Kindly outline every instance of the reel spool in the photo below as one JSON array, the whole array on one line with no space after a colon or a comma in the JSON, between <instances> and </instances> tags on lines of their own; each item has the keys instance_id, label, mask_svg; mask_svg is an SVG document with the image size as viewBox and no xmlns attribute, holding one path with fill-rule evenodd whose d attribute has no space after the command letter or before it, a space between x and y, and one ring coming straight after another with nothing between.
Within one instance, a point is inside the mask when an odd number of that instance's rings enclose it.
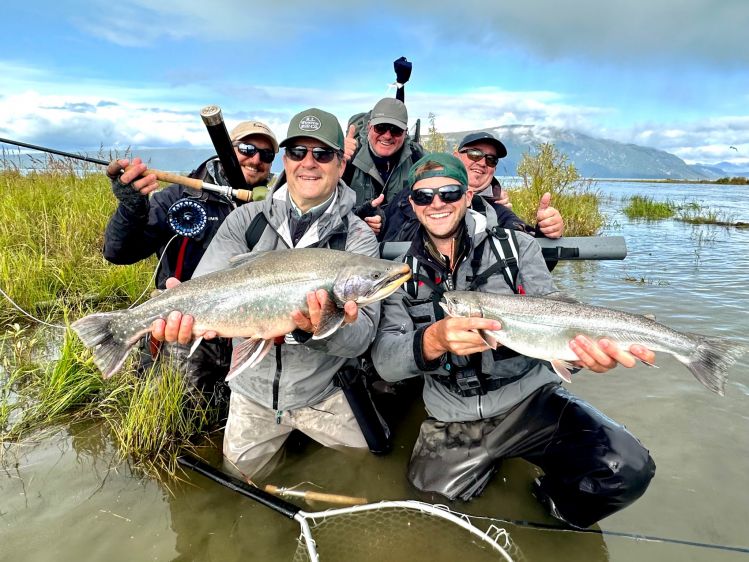
<instances>
[{"instance_id":1,"label":"reel spool","mask_svg":"<svg viewBox=\"0 0 749 562\"><path fill-rule=\"evenodd\" d=\"M179 235L191 238L198 238L205 231L207 224L207 212L205 208L199 201L192 199L180 199L171 206L168 211L167 216L168 223L173 232Z\"/></svg>"}]
</instances>

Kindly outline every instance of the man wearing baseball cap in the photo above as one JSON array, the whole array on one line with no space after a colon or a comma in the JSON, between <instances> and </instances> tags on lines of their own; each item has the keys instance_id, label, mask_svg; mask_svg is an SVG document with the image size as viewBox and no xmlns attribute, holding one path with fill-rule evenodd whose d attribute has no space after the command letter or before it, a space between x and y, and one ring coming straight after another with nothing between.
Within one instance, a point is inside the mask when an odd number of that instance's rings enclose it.
<instances>
[{"instance_id":1,"label":"man wearing baseball cap","mask_svg":"<svg viewBox=\"0 0 749 562\"><path fill-rule=\"evenodd\" d=\"M509 210L512 206L506 191L504 191L494 174L499 160L507 155L507 150L504 144L490 133L481 131L465 135L454 154L463 162L468 172L469 189L494 206L500 222L514 222L517 229L529 231L529 233L550 238L560 238L564 231L564 222L558 210L550 205L551 196L548 192L541 197L536 216L537 224L535 229L528 227Z\"/></svg>"},{"instance_id":2,"label":"man wearing baseball cap","mask_svg":"<svg viewBox=\"0 0 749 562\"><path fill-rule=\"evenodd\" d=\"M346 168L343 179L357 194L357 209L372 201L375 208L387 206L403 188L410 166L424 154L423 148L408 136L408 112L403 102L395 98L382 98L372 109L367 126L362 131L360 139L362 145ZM378 216L376 220L365 219L375 232L379 233L381 220Z\"/></svg>"},{"instance_id":3,"label":"man wearing baseball cap","mask_svg":"<svg viewBox=\"0 0 749 562\"><path fill-rule=\"evenodd\" d=\"M309 313L295 312L292 316L297 328L268 349L255 366L246 368L230 380L231 398L224 438L224 454L231 466L250 476L271 465L271 460L281 448L290 432L296 428L323 445L366 449L367 443L342 390L334 384L335 375L351 360L365 351L374 336L380 313L380 302L360 308L350 302L345 305L344 328L318 340L311 337L319 318L313 321L328 304L328 295L323 291L308 294ZM195 272L199 276L229 267L232 257L252 251L269 251L288 248L327 247L379 258L379 247L373 231L353 213L355 194L339 179L344 167L344 134L335 116L318 108L310 108L295 115L289 123L287 137L282 141L284 170L266 200L245 204L227 217ZM154 322L154 337L187 345L192 339L193 318L172 312L167 320Z\"/></svg>"},{"instance_id":4,"label":"man wearing baseball cap","mask_svg":"<svg viewBox=\"0 0 749 562\"><path fill-rule=\"evenodd\" d=\"M131 170L123 171L132 161L123 159L112 162L107 170L118 205L106 228L103 255L110 262L116 264L132 264L154 255L161 259L156 279L156 287L164 290L166 278L175 277L182 281L190 279L207 248L225 218L241 203L214 192L198 190L175 184L155 192L159 185L154 175L140 176L147 168L140 158L133 158ZM157 357L170 359L184 373L189 384L208 392L225 377L229 367L230 349L219 342L205 342L188 358L189 349L178 345L161 347L147 336L142 343L139 358L139 368L144 370L152 364ZM243 121L231 130L230 136L238 162L248 186L253 189L253 195L266 191L265 187L271 179L271 165L278 150L278 143L271 129L264 123L257 121ZM189 176L206 182L225 186L229 185L218 157L214 157L202 163ZM203 230L186 236L179 235L172 226L175 215L180 209L193 217L202 217Z\"/></svg>"},{"instance_id":5,"label":"man wearing baseball cap","mask_svg":"<svg viewBox=\"0 0 749 562\"><path fill-rule=\"evenodd\" d=\"M526 233L499 229L492 208L481 214L470 207L475 193L467 188L468 176L462 161L450 154L432 152L417 162L408 174L409 200L419 221L419 229L402 260L411 266L413 278L384 301L381 320L371 353L375 369L390 382L421 378L424 384L422 395L429 417L423 421L409 462L408 479L419 490L466 501L481 493L504 458L520 457L538 466L545 474L534 483L534 493L554 516L576 527L586 527L632 503L646 491L656 467L646 448L628 430L564 388L550 363L517 353L497 343L491 334L501 334L510 326L481 314L481 306L467 304L464 311L449 306L448 297L467 300L467 292L482 294L486 297L519 293L505 274L508 261L501 256L496 240L513 238L517 249L519 278L527 295L542 296L556 291L538 243ZM638 359L651 363L656 354L639 344L621 350L612 341L595 340L577 334L568 344L580 360L574 364L602 374L619 365L632 368Z\"/></svg>"}]
</instances>

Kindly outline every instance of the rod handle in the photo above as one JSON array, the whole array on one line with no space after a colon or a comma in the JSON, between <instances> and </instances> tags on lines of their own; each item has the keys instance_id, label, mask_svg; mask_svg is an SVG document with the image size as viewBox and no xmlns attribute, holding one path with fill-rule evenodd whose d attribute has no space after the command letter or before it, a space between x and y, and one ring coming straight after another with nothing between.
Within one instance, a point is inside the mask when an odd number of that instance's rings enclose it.
<instances>
[{"instance_id":1,"label":"rod handle","mask_svg":"<svg viewBox=\"0 0 749 562\"><path fill-rule=\"evenodd\" d=\"M236 199L243 202L247 202L252 201L252 190L242 189L238 189L236 190L232 190L232 196Z\"/></svg>"},{"instance_id":2,"label":"rod handle","mask_svg":"<svg viewBox=\"0 0 749 562\"><path fill-rule=\"evenodd\" d=\"M311 491L303 491L291 490L287 488L283 488L269 484L264 487L266 492L276 495L285 496L283 495L301 497L307 500L312 500L345 505L361 505L365 504L369 501L365 498Z\"/></svg>"}]
</instances>

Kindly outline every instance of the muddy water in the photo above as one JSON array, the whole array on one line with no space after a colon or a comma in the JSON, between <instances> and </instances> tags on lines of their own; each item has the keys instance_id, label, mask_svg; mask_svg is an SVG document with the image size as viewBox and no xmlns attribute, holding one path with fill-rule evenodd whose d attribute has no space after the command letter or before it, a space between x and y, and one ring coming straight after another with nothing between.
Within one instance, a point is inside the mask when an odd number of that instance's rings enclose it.
<instances>
[{"instance_id":1,"label":"muddy water","mask_svg":"<svg viewBox=\"0 0 749 562\"><path fill-rule=\"evenodd\" d=\"M627 509L604 520L597 528L605 535L540 530L517 524L504 525L527 560L703 561L746 560L748 555L725 547L749 547L749 358L745 357L731 371L724 399L707 391L671 356L658 356L659 369L618 370L603 376L587 373L576 377L570 389L629 427L650 450L658 466L656 476L644 497ZM126 464L116 463L104 429L94 424L62 428L55 434L6 452L0 479L0 560L46 561L51 560L157 561L186 560L291 560L299 527L296 523L200 477L191 477L191 485L176 485L171 495L161 484L134 478ZM681 330L733 337L749 344L749 231L730 228L694 227L669 220L651 224L628 221L619 211L622 195L645 194L670 200L694 199L712 208L731 212L736 220L749 221L749 190L744 187L612 183L599 186L613 198L605 206L614 225L606 234L625 235L630 253L624 262L562 263L554 273L557 284L587 302L656 315L658 320ZM405 466L424 411L417 405L399 423L395 451L386 457L335 452L301 439L291 440L284 460L265 481L285 487L305 482L302 487L369 498L441 500L418 495L405 481ZM529 493L537 469L522 461L505 462L482 497L467 504L452 504L453 509L508 519L554 524ZM389 560L430 560L429 549L415 552L406 544L393 544ZM674 539L666 542L635 541L612 533L628 533ZM356 530L343 531L339 540L350 542ZM472 562L471 554L460 552L454 558ZM322 503L303 507L312 511L328 507Z\"/></svg>"}]
</instances>

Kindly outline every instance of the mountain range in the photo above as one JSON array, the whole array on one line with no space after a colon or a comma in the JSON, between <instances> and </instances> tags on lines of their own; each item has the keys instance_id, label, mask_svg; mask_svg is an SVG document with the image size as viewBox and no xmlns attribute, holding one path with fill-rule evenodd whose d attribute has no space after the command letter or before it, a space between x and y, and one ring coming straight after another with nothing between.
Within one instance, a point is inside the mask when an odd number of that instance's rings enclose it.
<instances>
[{"instance_id":1,"label":"mountain range","mask_svg":"<svg viewBox=\"0 0 749 562\"><path fill-rule=\"evenodd\" d=\"M722 177L749 176L749 164L739 165L728 162L690 165L671 153L653 148L594 137L577 131L537 125L510 125L484 129L502 140L508 150L508 156L501 160L497 167L497 175L514 175L523 154L533 150L539 143L550 142L574 164L583 177L598 179L680 179L689 180L716 179ZM211 147L199 148L132 148L132 153L143 158L153 168L182 173L187 173L215 153ZM23 169L38 168L46 161L45 155L38 153L21 153L14 147L2 145L3 152L0 164L11 164ZM463 136L472 131L443 133L449 148L456 147ZM78 153L105 160L110 159L110 154L103 154L101 149L94 153ZM277 158L273 164L274 171L281 170L281 159Z\"/></svg>"}]
</instances>

